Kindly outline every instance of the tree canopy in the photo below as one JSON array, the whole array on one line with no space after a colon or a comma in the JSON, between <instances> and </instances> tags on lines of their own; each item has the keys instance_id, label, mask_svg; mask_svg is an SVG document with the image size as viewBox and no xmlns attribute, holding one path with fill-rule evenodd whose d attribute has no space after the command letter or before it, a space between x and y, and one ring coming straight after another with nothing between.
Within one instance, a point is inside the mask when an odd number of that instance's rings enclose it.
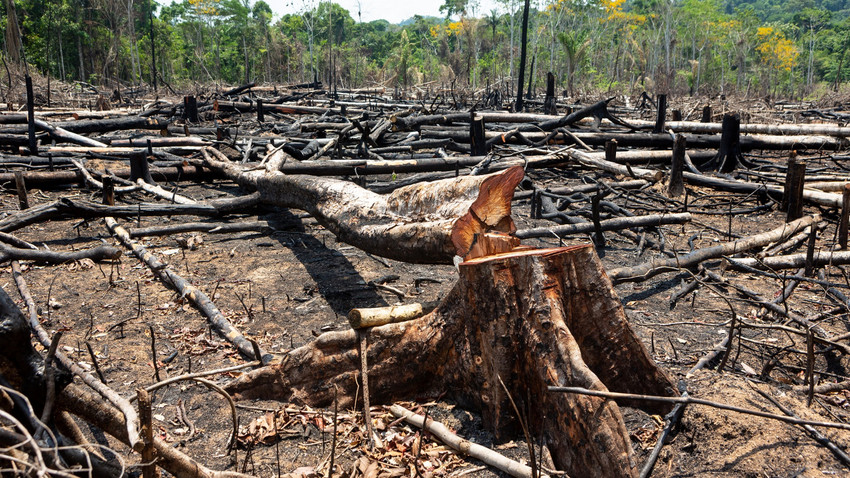
<instances>
[{"instance_id":1,"label":"tree canopy","mask_svg":"<svg viewBox=\"0 0 850 478\"><path fill-rule=\"evenodd\" d=\"M353 19L351 12L332 2L305 1L297 14L275 15L265 0L181 0L166 4L151 0L13 0L3 1L4 56L14 62L18 54L34 68L64 80L104 84L119 83L131 85L151 82L155 70L160 79L179 85L195 81L237 83L252 81L294 83L317 80L352 87L376 84L404 88L424 82L464 84L473 87L516 84L522 1L500 0L498 8L478 14L475 0L444 0L441 18L416 16L397 26L382 20L365 22ZM585 91L632 91L710 93L733 91L800 94L813 91L819 85L837 86L849 76L845 63L850 36L850 0L543 0L532 4L529 26L529 58L537 62L531 85L542 85L546 71L553 71L562 89L573 95ZM20 25L21 52L14 45L15 32L8 28L8 5L14 5Z\"/></svg>"}]
</instances>

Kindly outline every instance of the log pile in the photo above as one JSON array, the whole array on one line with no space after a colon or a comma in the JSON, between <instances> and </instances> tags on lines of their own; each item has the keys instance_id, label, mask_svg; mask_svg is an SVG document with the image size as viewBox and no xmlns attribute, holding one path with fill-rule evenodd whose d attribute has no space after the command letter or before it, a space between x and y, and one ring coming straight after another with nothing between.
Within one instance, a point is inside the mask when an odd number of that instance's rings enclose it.
<instances>
[{"instance_id":1,"label":"log pile","mask_svg":"<svg viewBox=\"0 0 850 478\"><path fill-rule=\"evenodd\" d=\"M755 374L764 381L798 354L797 344L771 345L794 336L807 343L805 368L797 375L812 401L817 380L847 379L842 372L826 371L827 356L844 363L850 350L845 326L850 304L839 277L850 260L846 253L850 175L821 161L841 164L850 129L837 124L756 123L737 113L697 121L673 121L607 98L587 106L558 104L551 90L542 104L553 115L400 100L377 91L328 94L318 85L279 89L244 85L218 95L160 100L125 109L97 112L44 110L32 115L0 114L0 180L17 207L7 207L0 221L0 258L10 264L25 307L0 294L6 346L26 342L29 333L48 351L60 340L42 327L43 314L26 287L26 264L118 263L125 247L161 284L192 305L252 370L221 384L189 376L231 400L266 399L313 407L363 408L368 440L376 443L371 406L439 398L479 413L495 437L509 440L524 431L531 450L545 448L555 468L572 476L647 476L656 458L639 463L619 405L667 415L669 429L682 418L686 399L674 408L639 396L674 397L688 393L687 379L677 384L670 377L684 366L692 373L707 367L750 374L732 348L759 357L774 353ZM217 303L216 287L205 291L139 239L178 233L253 231L268 234L277 227L269 217L287 210L301 210L338 241L370 255L413 264L454 265L458 278L439 300L404 317L366 321L359 311L351 329L325 332L309 343L282 352L248 336ZM4 354L3 388L24 394L8 409L22 433L0 439L26 441L24 430L45 440L29 454L43 471L58 473L80 458L85 442L61 456L41 457L52 445L76 442L71 432L43 439L49 427L24 421L26 406L45 421L80 420L95 425L148 460L177 476L224 476L151 435L151 415L58 352L43 354L21 345ZM677 357L660 364L654 336L636 328L620 300L632 283L656 284L675 276L681 283L668 300L671 309L685 297L711 296L731 317L718 325L726 338L694 365ZM109 244L69 251L48 250L20 237L50 221L94 221L104 218ZM799 284L817 284L831 308L801 310L790 298ZM735 270L782 282L778 299L739 283ZM90 197L33 198L33 188L51 190L79 185L94 191ZM199 187L228 189L227 197L202 201L184 191ZM139 228L144 218L188 218L184 224ZM530 469L506 466L534 476L541 471L532 452ZM109 460L94 461L107 477L116 474ZM744 312L737 294L763 310ZM775 335L772 342L755 338L766 329ZM554 393L549 387L600 394ZM323 473L340 475L332 460ZM410 294L382 286L405 301ZM744 229L741 217L759 218ZM237 295L249 319L253 310ZM68 384L71 374L85 382ZM604 396L617 391L618 403Z\"/></svg>"}]
</instances>

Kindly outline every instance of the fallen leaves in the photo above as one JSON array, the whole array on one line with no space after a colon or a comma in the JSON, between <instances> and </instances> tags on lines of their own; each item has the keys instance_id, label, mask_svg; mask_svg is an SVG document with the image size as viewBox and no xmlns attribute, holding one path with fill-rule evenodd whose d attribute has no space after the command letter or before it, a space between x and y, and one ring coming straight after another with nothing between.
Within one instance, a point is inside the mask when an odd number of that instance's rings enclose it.
<instances>
[{"instance_id":1,"label":"fallen leaves","mask_svg":"<svg viewBox=\"0 0 850 478\"><path fill-rule=\"evenodd\" d=\"M380 444L372 448L367 445L365 424L360 413L341 413L336 416L337 444L336 456L348 455L345 451L354 452L353 460L344 465L343 475L352 478L386 478L413 477L430 478L447 476L457 469L469 465L464 459L447 448L396 419L382 408L376 408L371 412L374 427L381 439ZM260 445L270 445L285 439L296 439L318 441L310 435L311 428L327 435L334 432L333 415L327 412L306 407L283 406L277 410L264 412L239 429L236 442L245 449ZM285 476L289 478L311 478L324 475L327 463L321 463L317 469L310 467L299 468ZM323 435L322 443L330 444L331 438Z\"/></svg>"}]
</instances>

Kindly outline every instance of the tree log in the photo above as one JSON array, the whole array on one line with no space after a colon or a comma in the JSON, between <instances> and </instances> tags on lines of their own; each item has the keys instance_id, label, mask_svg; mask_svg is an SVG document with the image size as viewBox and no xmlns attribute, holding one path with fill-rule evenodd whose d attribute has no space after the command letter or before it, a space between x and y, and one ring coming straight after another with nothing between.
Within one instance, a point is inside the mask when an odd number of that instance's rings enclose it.
<instances>
[{"instance_id":1,"label":"tree log","mask_svg":"<svg viewBox=\"0 0 850 478\"><path fill-rule=\"evenodd\" d=\"M501 379L516 402L531 398L529 427L542 433L556 465L573 476L636 476L629 439L617 405L597 398L546 393L548 385L584 384L591 389L675 396L673 383L654 363L633 333L614 290L591 246L519 251L474 259L459 264L459 281L435 311L414 321L385 325L369 330L368 360L372 403L389 403L395 400L442 396L470 408L480 410L487 425L501 438L516 432L517 424L504 389L498 384ZM352 407L357 388L358 357L356 332L352 330L322 334L315 342L289 352L280 363L242 375L226 388L241 398L262 398L301 402L314 406L328 406L334 399L334 389L339 388L339 406Z\"/></svg>"},{"instance_id":2,"label":"tree log","mask_svg":"<svg viewBox=\"0 0 850 478\"><path fill-rule=\"evenodd\" d=\"M480 195L498 197L501 201L493 204L494 211L498 210L497 216L487 226L501 232L513 232L510 217L510 207L513 191L524 176L523 167L515 166L498 175L461 177L402 187L386 195L377 194L348 181L304 175L286 175L279 171L245 170L239 165L229 161L218 150L204 150L206 165L220 170L243 187L257 190L263 202L283 207L293 207L307 211L340 240L367 252L402 261L418 263L451 263L457 250L450 236L456 221L478 202Z\"/></svg>"}]
</instances>

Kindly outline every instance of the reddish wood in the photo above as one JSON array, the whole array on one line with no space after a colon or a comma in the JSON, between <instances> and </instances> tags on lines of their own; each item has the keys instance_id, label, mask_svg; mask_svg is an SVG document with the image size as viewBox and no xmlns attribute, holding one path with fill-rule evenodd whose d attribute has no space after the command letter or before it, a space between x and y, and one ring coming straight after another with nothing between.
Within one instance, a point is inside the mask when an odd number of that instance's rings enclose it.
<instances>
[{"instance_id":1,"label":"reddish wood","mask_svg":"<svg viewBox=\"0 0 850 478\"><path fill-rule=\"evenodd\" d=\"M413 321L371 328L367 352L372 403L391 403L395 400L440 397L481 412L485 422L501 439L517 433L516 417L499 380L503 380L514 400L528 402L530 428L543 436L557 466L574 476L637 476L630 442L618 406L612 401L579 395L547 393L546 386L568 385L635 393L675 395L673 383L655 364L634 334L598 258L590 245L551 249L527 250L473 259L460 264L458 283L434 312ZM260 398L300 402L314 406L328 406L333 400L335 387L339 389L339 406L353 407L358 387L356 379L359 368L356 333L352 330L322 334L315 342L287 353L281 363L244 374L227 388L239 398Z\"/></svg>"}]
</instances>

